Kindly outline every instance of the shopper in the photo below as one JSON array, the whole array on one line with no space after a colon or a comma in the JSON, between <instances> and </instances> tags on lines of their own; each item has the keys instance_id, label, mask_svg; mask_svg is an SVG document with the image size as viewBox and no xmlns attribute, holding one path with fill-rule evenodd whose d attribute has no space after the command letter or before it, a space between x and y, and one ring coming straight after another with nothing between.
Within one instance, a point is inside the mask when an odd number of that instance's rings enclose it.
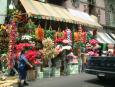
<instances>
[{"instance_id":1,"label":"shopper","mask_svg":"<svg viewBox=\"0 0 115 87\"><path fill-rule=\"evenodd\" d=\"M18 64L19 74L19 87L23 87L24 85L28 85L28 83L26 81L27 70L27 66L30 66L32 68L33 67L28 61L26 57L25 59L25 55L24 55L26 51L27 50L22 50L24 51L21 51L19 55L20 55L18 60L19 64L18 62L19 66Z\"/></svg>"}]
</instances>

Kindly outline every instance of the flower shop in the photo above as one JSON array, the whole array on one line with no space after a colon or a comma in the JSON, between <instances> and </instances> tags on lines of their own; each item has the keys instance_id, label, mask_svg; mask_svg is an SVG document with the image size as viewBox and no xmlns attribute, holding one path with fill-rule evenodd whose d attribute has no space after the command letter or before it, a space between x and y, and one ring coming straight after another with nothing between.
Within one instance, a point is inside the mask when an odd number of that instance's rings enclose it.
<instances>
[{"instance_id":1,"label":"flower shop","mask_svg":"<svg viewBox=\"0 0 115 87\"><path fill-rule=\"evenodd\" d=\"M35 67L32 69L28 69L28 73L27 78L29 80L34 80L37 78L41 79L44 78L48 78L53 76L56 77L60 77L60 75L67 75L78 74L79 70L80 60L83 60L84 65L86 62L87 56L99 56L99 49L100 47L98 42L96 39L96 35L97 31L95 30L93 31L93 35L90 34L87 29L93 28L97 29L102 27L89 23L83 20L77 19L69 13L64 8L56 7L52 7L58 10L58 14L62 14L60 15L59 15L50 9L49 13L50 12L53 12L52 15L47 13L46 14L41 12L42 11L36 9L37 13L31 9L31 6L25 6L24 3L31 3L27 1L29 0L20 0L22 4L21 8L24 7L25 9L20 11L16 9L14 9L11 11L9 11L9 15L12 15L6 18L6 23L1 25L0 30L0 42L1 40L0 47L0 55L1 59L0 60L2 64L1 65L1 69L3 76L15 75L14 74L17 68L14 62L18 60L19 52L23 50L24 49L28 50L27 51L25 55L28 60ZM44 5L45 7L45 3L39 3L35 1L37 4L41 4L38 6ZM32 10L31 14L27 7L28 7ZM46 12L46 8L45 11L42 7L41 9L45 12ZM64 11L65 13L60 12L59 10ZM25 13L25 10L26 10L27 13ZM82 57L80 56L83 55Z\"/></svg>"}]
</instances>

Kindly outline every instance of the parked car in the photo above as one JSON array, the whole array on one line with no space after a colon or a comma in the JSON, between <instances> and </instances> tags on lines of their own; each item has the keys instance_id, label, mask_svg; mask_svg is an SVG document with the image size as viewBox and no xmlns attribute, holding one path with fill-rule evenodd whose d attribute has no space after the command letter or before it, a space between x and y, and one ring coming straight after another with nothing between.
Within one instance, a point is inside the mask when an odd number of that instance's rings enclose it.
<instances>
[{"instance_id":1,"label":"parked car","mask_svg":"<svg viewBox=\"0 0 115 87\"><path fill-rule=\"evenodd\" d=\"M99 56L101 57L90 57L87 62L87 65L85 71L86 73L95 75L100 79L102 80L108 78L115 78L115 56L113 57L109 57L105 56L107 57L103 57Z\"/></svg>"}]
</instances>

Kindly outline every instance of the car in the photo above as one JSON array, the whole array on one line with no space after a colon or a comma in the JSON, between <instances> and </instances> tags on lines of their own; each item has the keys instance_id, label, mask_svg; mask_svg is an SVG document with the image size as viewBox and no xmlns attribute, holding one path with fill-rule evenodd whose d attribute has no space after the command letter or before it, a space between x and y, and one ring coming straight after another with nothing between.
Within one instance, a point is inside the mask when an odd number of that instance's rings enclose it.
<instances>
[{"instance_id":1,"label":"car","mask_svg":"<svg viewBox=\"0 0 115 87\"><path fill-rule=\"evenodd\" d=\"M86 67L85 71L86 73L95 75L101 80L103 80L109 78L115 78L115 56L111 57L107 57L109 56L104 57L100 56L101 57L92 57L88 58Z\"/></svg>"}]
</instances>

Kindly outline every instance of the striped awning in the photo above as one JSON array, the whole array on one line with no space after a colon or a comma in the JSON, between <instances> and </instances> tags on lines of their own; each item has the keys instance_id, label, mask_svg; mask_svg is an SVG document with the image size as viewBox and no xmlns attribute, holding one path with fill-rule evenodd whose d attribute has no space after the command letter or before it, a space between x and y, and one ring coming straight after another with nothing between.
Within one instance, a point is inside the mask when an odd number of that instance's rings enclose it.
<instances>
[{"instance_id":1,"label":"striped awning","mask_svg":"<svg viewBox=\"0 0 115 87\"><path fill-rule=\"evenodd\" d=\"M44 19L51 20L61 21L71 23L79 24L91 27L93 27L99 28L102 27L98 24L89 22L88 20L82 19L83 18L73 16L68 10L61 6L59 6L47 3L43 3L38 1L30 0L20 0L23 6L28 14L29 15L33 15L40 19Z\"/></svg>"},{"instance_id":2,"label":"striped awning","mask_svg":"<svg viewBox=\"0 0 115 87\"><path fill-rule=\"evenodd\" d=\"M104 43L111 44L115 44L115 40L110 37L109 34L108 34L105 32L100 31L102 32L97 32L97 34L96 39L97 39L99 43ZM94 33L92 31L88 31L92 34Z\"/></svg>"}]
</instances>

